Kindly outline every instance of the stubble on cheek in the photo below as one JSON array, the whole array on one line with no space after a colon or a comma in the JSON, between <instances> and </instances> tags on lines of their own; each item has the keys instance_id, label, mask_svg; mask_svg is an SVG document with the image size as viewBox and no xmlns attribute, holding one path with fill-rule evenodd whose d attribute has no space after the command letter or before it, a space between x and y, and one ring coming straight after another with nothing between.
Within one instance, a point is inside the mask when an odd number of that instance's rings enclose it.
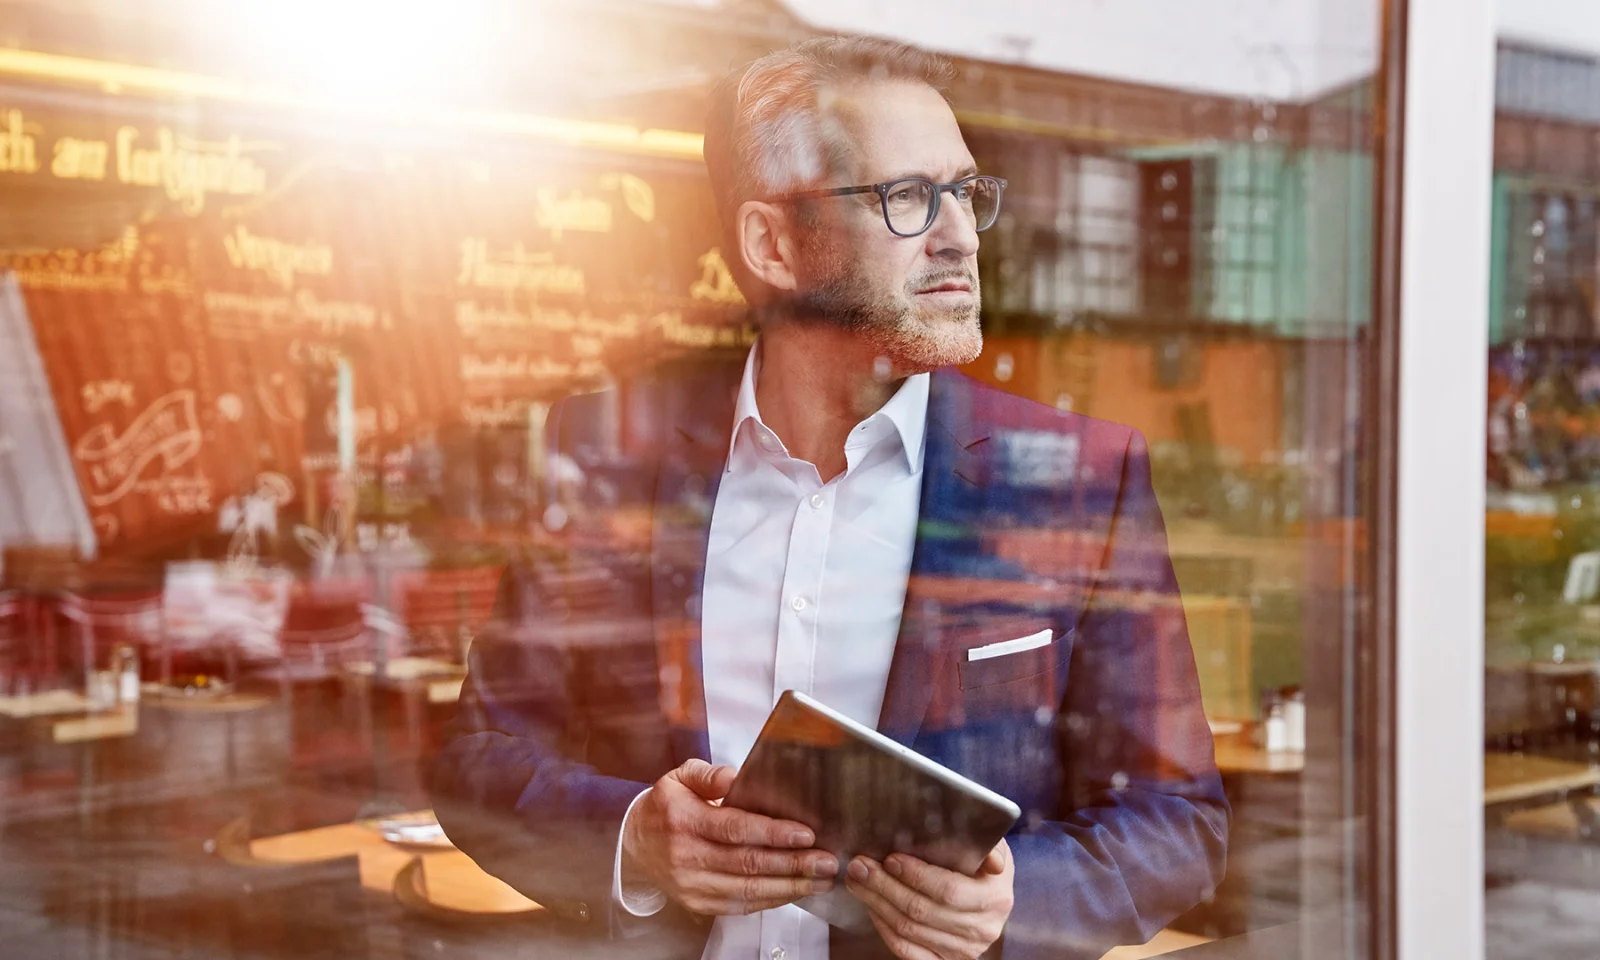
<instances>
[{"instance_id":1,"label":"stubble on cheek","mask_svg":"<svg viewBox=\"0 0 1600 960\"><path fill-rule=\"evenodd\" d=\"M796 296L797 311L804 320L830 323L864 338L899 369L918 372L972 362L982 351L982 334L979 322L981 295L976 271L959 272L973 283L973 302L957 308L920 304L915 289L925 288L929 280L927 272L904 283L898 290L893 292L862 272L857 263L839 252L808 243L801 248L811 268L805 292Z\"/></svg>"}]
</instances>

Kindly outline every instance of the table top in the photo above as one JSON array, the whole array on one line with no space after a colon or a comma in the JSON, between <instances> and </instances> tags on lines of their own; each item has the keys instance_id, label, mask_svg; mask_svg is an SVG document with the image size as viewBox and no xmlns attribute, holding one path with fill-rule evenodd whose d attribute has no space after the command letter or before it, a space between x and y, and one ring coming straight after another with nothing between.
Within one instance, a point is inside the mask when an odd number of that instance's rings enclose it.
<instances>
[{"instance_id":1,"label":"table top","mask_svg":"<svg viewBox=\"0 0 1600 960\"><path fill-rule=\"evenodd\" d=\"M1574 660L1558 663L1551 661L1537 661L1529 662L1524 665L1526 670L1536 675L1558 677L1576 677L1600 675L1600 660Z\"/></svg>"},{"instance_id":2,"label":"table top","mask_svg":"<svg viewBox=\"0 0 1600 960\"><path fill-rule=\"evenodd\" d=\"M1485 805L1525 801L1548 795L1600 785L1600 767L1544 757L1491 751L1484 756Z\"/></svg>"},{"instance_id":3,"label":"table top","mask_svg":"<svg viewBox=\"0 0 1600 960\"><path fill-rule=\"evenodd\" d=\"M1279 960L1300 955L1305 943L1310 942L1338 945L1345 941L1353 919L1343 910L1325 911L1312 906L1307 909L1312 915L1294 923L1251 931L1241 935L1181 949L1171 955L1176 960Z\"/></svg>"},{"instance_id":4,"label":"table top","mask_svg":"<svg viewBox=\"0 0 1600 960\"><path fill-rule=\"evenodd\" d=\"M1485 754L1484 779L1484 805L1520 802L1600 785L1600 766L1536 756L1490 751ZM1218 768L1223 774L1289 774L1303 772L1305 764L1305 754L1291 751L1268 751L1255 744L1247 730L1239 733L1223 733L1215 736L1215 755Z\"/></svg>"},{"instance_id":5,"label":"table top","mask_svg":"<svg viewBox=\"0 0 1600 960\"><path fill-rule=\"evenodd\" d=\"M58 690L29 696L9 697L0 702L0 718L19 724L33 736L61 744L79 743L127 737L136 734L139 728L139 709L137 703L127 703L96 711L82 695L72 691Z\"/></svg>"},{"instance_id":6,"label":"table top","mask_svg":"<svg viewBox=\"0 0 1600 960\"><path fill-rule=\"evenodd\" d=\"M244 692L230 692L219 694L189 695L163 690L157 686L153 692L148 684L142 702L145 707L188 715L223 714L247 712L269 706L274 702L273 698L264 694Z\"/></svg>"},{"instance_id":7,"label":"table top","mask_svg":"<svg viewBox=\"0 0 1600 960\"><path fill-rule=\"evenodd\" d=\"M1216 763L1223 774L1290 774L1303 772L1305 764L1305 753L1292 751L1268 751L1254 742L1251 723L1215 721L1213 725Z\"/></svg>"},{"instance_id":8,"label":"table top","mask_svg":"<svg viewBox=\"0 0 1600 960\"><path fill-rule=\"evenodd\" d=\"M359 823L347 823L254 840L251 844L251 854L261 860L288 863L311 862L356 855L362 886L385 895L393 892L397 874L413 858L421 856L429 900L438 906L459 911L489 914L524 912L539 906L500 880L484 872L467 855L456 849L421 848L396 845L384 839L376 829Z\"/></svg>"},{"instance_id":9,"label":"table top","mask_svg":"<svg viewBox=\"0 0 1600 960\"><path fill-rule=\"evenodd\" d=\"M1166 955L1190 947L1212 942L1209 938L1172 930L1161 930L1151 941L1141 946L1127 946L1115 948L1102 956L1099 960L1143 960Z\"/></svg>"},{"instance_id":10,"label":"table top","mask_svg":"<svg viewBox=\"0 0 1600 960\"><path fill-rule=\"evenodd\" d=\"M1550 804L1513 813L1506 817L1502 824L1507 829L1519 833L1565 840L1578 839L1581 835L1581 825L1570 801ZM1600 816L1600 800L1587 799L1576 802L1584 803L1595 815Z\"/></svg>"},{"instance_id":11,"label":"table top","mask_svg":"<svg viewBox=\"0 0 1600 960\"><path fill-rule=\"evenodd\" d=\"M467 671L459 664L429 658L401 657L390 660L386 666L386 683L408 689L422 688L428 702L434 704L458 702ZM360 682L370 682L376 668L371 661L355 661L345 665L350 674Z\"/></svg>"},{"instance_id":12,"label":"table top","mask_svg":"<svg viewBox=\"0 0 1600 960\"><path fill-rule=\"evenodd\" d=\"M447 661L429 658L404 656L390 659L385 666L385 677L391 681L434 679L464 674L465 670L462 666ZM345 663L345 669L353 674L369 677L376 671L373 661L362 660Z\"/></svg>"},{"instance_id":13,"label":"table top","mask_svg":"<svg viewBox=\"0 0 1600 960\"><path fill-rule=\"evenodd\" d=\"M0 716L23 719L35 717L86 712L89 708L88 700L80 693L71 690L59 689L39 693L0 697Z\"/></svg>"},{"instance_id":14,"label":"table top","mask_svg":"<svg viewBox=\"0 0 1600 960\"><path fill-rule=\"evenodd\" d=\"M56 743L77 743L126 737L137 733L139 726L139 712L137 704L124 704L110 710L67 719L56 720L50 727L51 739Z\"/></svg>"}]
</instances>

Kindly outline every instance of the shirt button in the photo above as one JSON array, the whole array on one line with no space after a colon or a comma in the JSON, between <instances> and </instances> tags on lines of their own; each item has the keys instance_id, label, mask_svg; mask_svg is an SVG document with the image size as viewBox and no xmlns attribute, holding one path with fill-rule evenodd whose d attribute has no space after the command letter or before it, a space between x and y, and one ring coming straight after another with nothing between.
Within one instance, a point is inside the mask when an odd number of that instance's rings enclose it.
<instances>
[{"instance_id":1,"label":"shirt button","mask_svg":"<svg viewBox=\"0 0 1600 960\"><path fill-rule=\"evenodd\" d=\"M781 946L772 948L769 955L772 960L785 960L786 952Z\"/></svg>"},{"instance_id":2,"label":"shirt button","mask_svg":"<svg viewBox=\"0 0 1600 960\"><path fill-rule=\"evenodd\" d=\"M797 612L803 611L807 607L808 602L804 596L795 596L791 601L791 608Z\"/></svg>"},{"instance_id":3,"label":"shirt button","mask_svg":"<svg viewBox=\"0 0 1600 960\"><path fill-rule=\"evenodd\" d=\"M823 495L819 493L815 493L809 499L810 505L814 508L819 509L824 505L825 499Z\"/></svg>"}]
</instances>

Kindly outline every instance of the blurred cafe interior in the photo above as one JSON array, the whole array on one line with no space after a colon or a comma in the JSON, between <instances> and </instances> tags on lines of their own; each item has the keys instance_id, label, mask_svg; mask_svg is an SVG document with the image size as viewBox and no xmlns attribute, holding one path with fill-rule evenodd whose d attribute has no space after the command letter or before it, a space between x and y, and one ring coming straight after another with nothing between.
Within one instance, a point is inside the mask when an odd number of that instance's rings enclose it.
<instances>
[{"instance_id":1,"label":"blurred cafe interior","mask_svg":"<svg viewBox=\"0 0 1600 960\"><path fill-rule=\"evenodd\" d=\"M985 347L968 376L1056 409L1124 423L1143 432L1231 817L1227 876L1208 899L1117 960L1180 952L1300 920L1328 903L1362 910L1372 839L1363 816L1372 772L1369 643L1370 466L1380 5L1308 0L1308 29L1255 2L1208 2L1164 22L1152 3L977 5L758 0L548 0L435 3L2 0L0 15L0 928L15 957L489 957L578 955L586 917L535 902L455 849L432 817L426 780L509 564L537 570L550 620L603 626L652 564L653 492L632 467L677 425L635 380L660 366L742 359L758 332L725 255L700 150L708 90L731 67L811 35L870 32L948 52L958 69L949 99L979 168L1009 179L1004 208L979 249ZM1508 43L1499 52L1489 359L1485 771L1491 887L1582 886L1564 860L1592 850L1597 813L1600 537L1599 167L1596 59ZM1057 529L994 524L972 535L982 558L1048 587ZM555 403L593 393L582 429L558 435L546 418ZM1000 460L1021 485L1038 465L1021 446ZM1053 43L1074 24L1103 42ZM986 575L977 566L939 572L950 584ZM1520 956L1509 933L1491 955Z\"/></svg>"}]
</instances>

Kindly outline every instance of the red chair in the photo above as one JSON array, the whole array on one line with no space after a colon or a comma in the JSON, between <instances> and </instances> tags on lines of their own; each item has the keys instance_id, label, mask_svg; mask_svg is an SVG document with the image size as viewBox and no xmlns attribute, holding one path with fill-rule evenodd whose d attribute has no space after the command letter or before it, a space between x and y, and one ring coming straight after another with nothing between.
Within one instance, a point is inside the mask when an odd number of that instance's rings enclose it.
<instances>
[{"instance_id":1,"label":"red chair","mask_svg":"<svg viewBox=\"0 0 1600 960\"><path fill-rule=\"evenodd\" d=\"M277 651L274 659L248 659L237 666L241 684L274 684L289 715L291 762L302 766L345 765L361 762L373 754L371 726L360 699L349 695L345 664L372 658L375 634L367 620L367 602L371 594L370 582L360 579L329 579L298 582L291 590L283 622L277 633Z\"/></svg>"},{"instance_id":2,"label":"red chair","mask_svg":"<svg viewBox=\"0 0 1600 960\"><path fill-rule=\"evenodd\" d=\"M162 595L160 589L120 593L85 595L70 592L61 594L56 605L57 613L71 624L75 637L76 667L82 672L87 692L90 672L109 668L115 648L126 645L132 647L139 657L141 666L159 660L164 680L170 669L165 641Z\"/></svg>"},{"instance_id":3,"label":"red chair","mask_svg":"<svg viewBox=\"0 0 1600 960\"><path fill-rule=\"evenodd\" d=\"M14 695L19 681L32 666L28 648L29 638L26 624L28 607L24 598L17 591L0 591L0 697Z\"/></svg>"},{"instance_id":4,"label":"red chair","mask_svg":"<svg viewBox=\"0 0 1600 960\"><path fill-rule=\"evenodd\" d=\"M481 567L457 570L433 570L405 575L396 582L400 620L408 634L411 654L415 656L434 656L454 662L464 662L465 648L490 619L503 567Z\"/></svg>"},{"instance_id":5,"label":"red chair","mask_svg":"<svg viewBox=\"0 0 1600 960\"><path fill-rule=\"evenodd\" d=\"M345 662L371 658L372 642L366 617L366 606L371 594L371 584L364 580L321 580L297 584L291 594L286 615L278 636L280 648L278 667L274 672L282 682L324 679L338 675Z\"/></svg>"}]
</instances>

